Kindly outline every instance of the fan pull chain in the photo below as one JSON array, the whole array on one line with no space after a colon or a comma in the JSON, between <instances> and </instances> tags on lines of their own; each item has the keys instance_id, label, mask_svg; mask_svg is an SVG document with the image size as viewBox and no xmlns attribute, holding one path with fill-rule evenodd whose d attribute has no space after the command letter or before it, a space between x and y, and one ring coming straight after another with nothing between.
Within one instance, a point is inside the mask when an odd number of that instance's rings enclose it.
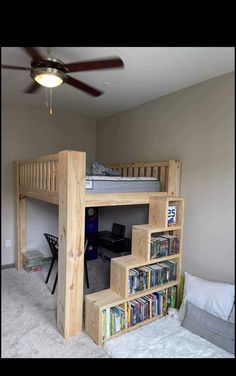
<instances>
[{"instance_id":1,"label":"fan pull chain","mask_svg":"<svg viewBox=\"0 0 236 376\"><path fill-rule=\"evenodd\" d=\"M48 57L51 57L51 47L47 47L47 51Z\"/></svg>"},{"instance_id":2,"label":"fan pull chain","mask_svg":"<svg viewBox=\"0 0 236 376\"><path fill-rule=\"evenodd\" d=\"M48 90L46 87L46 107L48 108L49 107L48 100Z\"/></svg>"},{"instance_id":3,"label":"fan pull chain","mask_svg":"<svg viewBox=\"0 0 236 376\"><path fill-rule=\"evenodd\" d=\"M50 89L49 92L50 95L49 100L50 101L49 114L52 115L53 114L52 107L52 89Z\"/></svg>"}]
</instances>

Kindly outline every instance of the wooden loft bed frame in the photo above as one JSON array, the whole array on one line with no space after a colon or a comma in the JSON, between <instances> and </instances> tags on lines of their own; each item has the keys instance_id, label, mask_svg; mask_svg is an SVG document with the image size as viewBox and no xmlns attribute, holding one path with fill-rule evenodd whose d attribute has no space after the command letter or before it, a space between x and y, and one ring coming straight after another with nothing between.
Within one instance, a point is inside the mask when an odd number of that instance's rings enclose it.
<instances>
[{"instance_id":1,"label":"wooden loft bed frame","mask_svg":"<svg viewBox=\"0 0 236 376\"><path fill-rule=\"evenodd\" d=\"M122 176L154 176L160 179L161 192L97 193L86 193L85 188L86 162L86 152L65 150L55 154L41 157L36 159L23 161L16 161L16 183L17 243L16 267L19 271L23 266L23 254L26 250L26 198L29 197L59 205L59 245L58 278L57 321L57 327L65 339L78 334L82 331L83 308L83 285L85 214L85 207L149 204L150 197L171 196L179 196L180 184L180 171L181 165L180 161L174 160L163 162L133 163L108 165L114 169L120 171Z\"/></svg>"}]
</instances>

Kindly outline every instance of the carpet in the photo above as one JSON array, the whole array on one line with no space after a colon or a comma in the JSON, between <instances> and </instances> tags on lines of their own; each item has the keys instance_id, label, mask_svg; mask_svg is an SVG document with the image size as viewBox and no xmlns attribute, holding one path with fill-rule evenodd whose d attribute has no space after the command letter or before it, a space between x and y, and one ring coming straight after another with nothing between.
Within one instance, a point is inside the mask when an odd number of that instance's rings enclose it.
<instances>
[{"instance_id":1,"label":"carpet","mask_svg":"<svg viewBox=\"0 0 236 376\"><path fill-rule=\"evenodd\" d=\"M79 335L66 340L61 335L57 329L56 322L57 288L54 295L50 295L54 281L57 265L55 264L51 275L48 284L45 283L49 265L45 265L42 271L33 273L28 273L23 270L18 273L15 268L2 270L2 358L110 358L102 347L97 346L89 336L84 331ZM88 290L84 281L84 293L86 294L95 292L109 287L109 264L104 262L99 258L88 262L88 270L89 276L90 288Z\"/></svg>"}]
</instances>

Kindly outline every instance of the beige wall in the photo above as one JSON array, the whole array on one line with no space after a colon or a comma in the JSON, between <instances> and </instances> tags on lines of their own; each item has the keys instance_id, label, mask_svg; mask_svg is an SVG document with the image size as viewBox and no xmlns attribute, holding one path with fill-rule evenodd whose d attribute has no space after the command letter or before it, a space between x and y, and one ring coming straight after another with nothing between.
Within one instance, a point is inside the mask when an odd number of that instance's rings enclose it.
<instances>
[{"instance_id":1,"label":"beige wall","mask_svg":"<svg viewBox=\"0 0 236 376\"><path fill-rule=\"evenodd\" d=\"M12 104L2 103L2 104L2 265L14 263L15 236L14 219L14 180L13 161L20 159L28 159L47 154L53 153L67 149L85 151L87 156L88 163L95 159L96 143L96 121L85 119L79 116L66 115L61 113L57 110L51 118L45 108L41 110L35 109L30 109ZM45 203L34 199L27 199L27 249L39 249L46 255L51 255L43 235L44 231L57 235L58 233L58 207L54 205ZM12 243L10 248L5 247L5 239L11 239Z\"/></svg>"},{"instance_id":2,"label":"beige wall","mask_svg":"<svg viewBox=\"0 0 236 376\"><path fill-rule=\"evenodd\" d=\"M232 72L182 90L116 115L97 121L97 159L103 163L114 162L155 161L171 159L179 159L183 161L181 192L186 201L184 239L183 269L204 278L226 282L234 283L234 76ZM128 231L131 223L140 223L147 218L147 210L140 212L140 208L123 207L119 212L119 208L102 209L100 217L101 228L109 228L113 220L119 220L129 225Z\"/></svg>"}]
</instances>

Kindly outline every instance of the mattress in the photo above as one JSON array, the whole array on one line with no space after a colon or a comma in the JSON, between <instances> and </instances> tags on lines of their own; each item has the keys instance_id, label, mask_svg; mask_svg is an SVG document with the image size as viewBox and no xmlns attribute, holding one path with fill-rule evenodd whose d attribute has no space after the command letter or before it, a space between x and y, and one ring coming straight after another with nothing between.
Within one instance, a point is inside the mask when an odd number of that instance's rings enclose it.
<instances>
[{"instance_id":1,"label":"mattress","mask_svg":"<svg viewBox=\"0 0 236 376\"><path fill-rule=\"evenodd\" d=\"M86 193L101 193L124 192L160 192L160 182L157 178L153 177L131 177L109 176L86 176Z\"/></svg>"},{"instance_id":2,"label":"mattress","mask_svg":"<svg viewBox=\"0 0 236 376\"><path fill-rule=\"evenodd\" d=\"M179 321L171 317L166 316L162 318L119 336L106 341L103 347L109 356L113 358L234 358L234 355L227 352L186 329L182 327Z\"/></svg>"}]
</instances>

